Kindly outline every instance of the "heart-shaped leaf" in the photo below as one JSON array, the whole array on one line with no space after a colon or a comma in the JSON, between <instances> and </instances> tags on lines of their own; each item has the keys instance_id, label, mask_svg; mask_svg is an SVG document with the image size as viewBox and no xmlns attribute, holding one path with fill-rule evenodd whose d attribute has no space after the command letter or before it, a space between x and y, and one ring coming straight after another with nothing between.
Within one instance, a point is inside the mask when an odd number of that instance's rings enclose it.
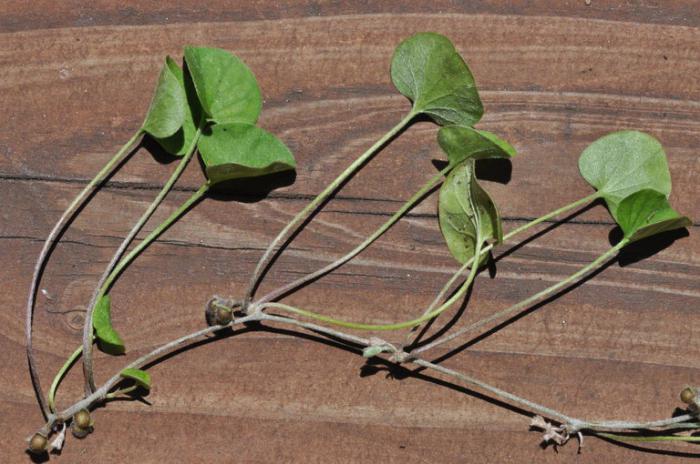
<instances>
[{"instance_id":1,"label":"heart-shaped leaf","mask_svg":"<svg viewBox=\"0 0 700 464\"><path fill-rule=\"evenodd\" d=\"M477 91L472 73L449 39L437 33L418 33L400 43L394 53L391 66L392 81L397 89L412 101L414 112L427 114L439 124L457 124L471 126L480 120L483 113L483 107Z\"/></svg>"},{"instance_id":2,"label":"heart-shaped leaf","mask_svg":"<svg viewBox=\"0 0 700 464\"><path fill-rule=\"evenodd\" d=\"M470 127L451 125L440 128L438 135L438 143L446 154L450 163L455 166L466 159L510 158L516 155L516 151L509 143L492 133L487 131L477 130Z\"/></svg>"},{"instance_id":3,"label":"heart-shaped leaf","mask_svg":"<svg viewBox=\"0 0 700 464\"><path fill-rule=\"evenodd\" d=\"M453 169L447 177L440 190L438 206L440 228L450 251L457 261L463 264L474 256L479 236L482 243L491 240L498 242L502 241L502 228L500 216L494 203L486 192L478 183L474 174L474 161L468 159ZM480 261L486 260L486 255Z\"/></svg>"},{"instance_id":4,"label":"heart-shaped leaf","mask_svg":"<svg viewBox=\"0 0 700 464\"><path fill-rule=\"evenodd\" d=\"M671 180L665 153L662 146L653 136L637 131L619 131L601 137L586 148L579 158L579 169L582 175L598 192L605 201L614 217L619 204L625 197L644 189L651 189L661 193L667 198L671 191Z\"/></svg>"},{"instance_id":5,"label":"heart-shaped leaf","mask_svg":"<svg viewBox=\"0 0 700 464\"><path fill-rule=\"evenodd\" d=\"M95 330L95 335L99 343L100 349L105 352L116 355L125 353L125 346L120 336L112 326L111 317L111 299L109 295L103 295L96 303L93 314L93 326Z\"/></svg>"},{"instance_id":6,"label":"heart-shaped leaf","mask_svg":"<svg viewBox=\"0 0 700 464\"><path fill-rule=\"evenodd\" d=\"M172 58L166 57L166 64L172 73L177 79L186 96L187 102L184 119L181 128L169 137L161 138L155 137L156 141L169 153L176 156L183 156L190 149L197 130L197 123L200 119L201 108L190 76L184 72Z\"/></svg>"},{"instance_id":7,"label":"heart-shaped leaf","mask_svg":"<svg viewBox=\"0 0 700 464\"><path fill-rule=\"evenodd\" d=\"M173 135L182 127L187 109L187 100L184 89L166 58L166 62L161 71L156 89L144 122L142 126L142 130L157 138L165 138Z\"/></svg>"},{"instance_id":8,"label":"heart-shaped leaf","mask_svg":"<svg viewBox=\"0 0 700 464\"><path fill-rule=\"evenodd\" d=\"M296 163L291 151L277 138L272 134L254 125L241 123L214 125L210 131L203 134L199 142L199 149L209 181L213 184L237 178L254 177L289 170L295 169Z\"/></svg>"},{"instance_id":9,"label":"heart-shaped leaf","mask_svg":"<svg viewBox=\"0 0 700 464\"><path fill-rule=\"evenodd\" d=\"M149 373L143 370L138 369L134 368L126 368L120 372L120 376L126 379L131 379L138 385L146 390L150 390L151 384L151 377Z\"/></svg>"},{"instance_id":10,"label":"heart-shaped leaf","mask_svg":"<svg viewBox=\"0 0 700 464\"><path fill-rule=\"evenodd\" d=\"M681 215L672 208L664 194L650 189L645 189L634 193L624 199L620 202L615 215L615 219L622 230L626 239L632 242L664 232L672 230L691 226L693 222L687 217Z\"/></svg>"},{"instance_id":11,"label":"heart-shaped leaf","mask_svg":"<svg viewBox=\"0 0 700 464\"><path fill-rule=\"evenodd\" d=\"M236 122L255 123L260 113L262 106L261 93L253 73L239 58L224 50L215 48L197 47L187 46L184 51L186 64L202 107L209 120L219 124Z\"/></svg>"}]
</instances>

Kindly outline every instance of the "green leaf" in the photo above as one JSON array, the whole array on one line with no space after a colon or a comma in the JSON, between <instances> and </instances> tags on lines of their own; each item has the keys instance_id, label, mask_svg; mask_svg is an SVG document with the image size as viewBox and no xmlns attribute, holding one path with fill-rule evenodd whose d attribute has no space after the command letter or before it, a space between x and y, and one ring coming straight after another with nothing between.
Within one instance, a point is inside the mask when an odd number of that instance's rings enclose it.
<instances>
[{"instance_id":1,"label":"green leaf","mask_svg":"<svg viewBox=\"0 0 700 464\"><path fill-rule=\"evenodd\" d=\"M289 149L277 138L272 134L251 124L236 123L217 125L213 126L209 132L202 135L199 144L199 149L205 168L208 179L213 184L237 178L252 177L288 170L295 169L296 165L295 159Z\"/></svg>"},{"instance_id":2,"label":"green leaf","mask_svg":"<svg viewBox=\"0 0 700 464\"><path fill-rule=\"evenodd\" d=\"M496 207L486 191L479 185L474 174L474 161L468 159L453 169L447 177L440 190L438 205L439 221L441 230L450 251L457 261L463 264L474 256L477 245L478 236L480 235L482 244L487 241L492 240L498 243L503 237L501 220ZM488 256L482 256L480 263L486 260Z\"/></svg>"},{"instance_id":3,"label":"green leaf","mask_svg":"<svg viewBox=\"0 0 700 464\"><path fill-rule=\"evenodd\" d=\"M671 207L665 195L654 190L645 189L632 194L621 201L615 215L616 220L628 240L632 242L664 232L672 230L691 226L693 222L687 217L681 215Z\"/></svg>"},{"instance_id":4,"label":"green leaf","mask_svg":"<svg viewBox=\"0 0 700 464\"><path fill-rule=\"evenodd\" d=\"M172 73L178 80L179 84L186 96L187 103L182 127L176 132L169 137L161 138L155 137L155 140L169 153L176 156L181 156L185 155L191 146L197 130L197 124L200 118L201 108L189 74L185 74L175 61L171 57L166 57L166 64Z\"/></svg>"},{"instance_id":5,"label":"green leaf","mask_svg":"<svg viewBox=\"0 0 700 464\"><path fill-rule=\"evenodd\" d=\"M480 120L483 113L483 107L476 88L474 79L467 65L448 38L435 33L418 33L403 41L395 50L391 66L391 77L396 88L413 102L413 112L427 114L439 124L456 124L471 126Z\"/></svg>"},{"instance_id":6,"label":"green leaf","mask_svg":"<svg viewBox=\"0 0 700 464\"><path fill-rule=\"evenodd\" d=\"M636 131L620 131L603 136L587 147L579 157L579 169L583 177L594 187L605 200L614 217L621 200L633 193L645 189L651 189L661 193L667 198L671 191L671 180L666 158L663 148L657 140L648 134Z\"/></svg>"},{"instance_id":7,"label":"green leaf","mask_svg":"<svg viewBox=\"0 0 700 464\"><path fill-rule=\"evenodd\" d=\"M126 351L124 343L119 335L112 326L111 317L111 299L109 295L103 295L96 303L93 314L93 326L95 330L95 335L98 340L100 349L105 352L113 355L122 354Z\"/></svg>"},{"instance_id":8,"label":"green leaf","mask_svg":"<svg viewBox=\"0 0 700 464\"><path fill-rule=\"evenodd\" d=\"M163 138L171 136L177 132L182 126L187 108L187 99L183 88L166 59L166 63L162 68L153 98L142 127L144 131L157 138Z\"/></svg>"},{"instance_id":9,"label":"green leaf","mask_svg":"<svg viewBox=\"0 0 700 464\"><path fill-rule=\"evenodd\" d=\"M143 370L138 369L134 368L126 368L120 372L120 376L124 378L133 380L136 384L145 389L150 390L151 384L151 377L149 373Z\"/></svg>"},{"instance_id":10,"label":"green leaf","mask_svg":"<svg viewBox=\"0 0 700 464\"><path fill-rule=\"evenodd\" d=\"M447 155L450 164L456 165L468 158L473 159L506 158L512 157L516 155L516 151L509 143L490 132L478 130L464 126L451 125L442 127L438 133L438 143Z\"/></svg>"},{"instance_id":11,"label":"green leaf","mask_svg":"<svg viewBox=\"0 0 700 464\"><path fill-rule=\"evenodd\" d=\"M253 73L239 58L224 50L215 48L193 47L189 46L185 48L185 60L201 105L209 120L219 124L236 122L255 123L260 113L262 106L261 93Z\"/></svg>"}]
</instances>

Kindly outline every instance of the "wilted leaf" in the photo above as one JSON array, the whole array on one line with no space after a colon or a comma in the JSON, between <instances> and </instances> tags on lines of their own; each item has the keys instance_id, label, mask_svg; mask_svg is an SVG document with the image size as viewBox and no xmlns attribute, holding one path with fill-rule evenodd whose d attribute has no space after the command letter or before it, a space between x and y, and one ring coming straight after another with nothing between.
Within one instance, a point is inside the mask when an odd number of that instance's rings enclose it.
<instances>
[{"instance_id":1,"label":"wilted leaf","mask_svg":"<svg viewBox=\"0 0 700 464\"><path fill-rule=\"evenodd\" d=\"M120 372L120 376L124 378L133 380L136 384L145 389L150 390L151 384L151 377L149 373L143 370L132 368L126 368Z\"/></svg>"},{"instance_id":2,"label":"wilted leaf","mask_svg":"<svg viewBox=\"0 0 700 464\"><path fill-rule=\"evenodd\" d=\"M477 241L479 236L482 243L491 240L498 242L502 241L502 227L500 217L495 205L486 191L481 188L474 175L474 160L466 160L450 172L440 190L439 201L439 221L441 230L450 251L457 261L463 264L473 257L477 247ZM486 260L485 255L480 262Z\"/></svg>"},{"instance_id":3,"label":"wilted leaf","mask_svg":"<svg viewBox=\"0 0 700 464\"><path fill-rule=\"evenodd\" d=\"M101 350L110 354L123 354L125 351L125 346L120 336L112 326L111 317L111 299L109 295L103 295L96 303L93 314L93 326L95 330L95 335L98 341Z\"/></svg>"},{"instance_id":4,"label":"wilted leaf","mask_svg":"<svg viewBox=\"0 0 700 464\"><path fill-rule=\"evenodd\" d=\"M166 59L166 63L162 68L153 98L146 117L142 127L144 131L157 138L163 138L171 136L177 132L182 126L187 108L187 99L183 88Z\"/></svg>"},{"instance_id":5,"label":"wilted leaf","mask_svg":"<svg viewBox=\"0 0 700 464\"><path fill-rule=\"evenodd\" d=\"M198 99L189 75L186 75L173 59L167 56L166 63L171 71L176 77L186 95L187 102L184 119L181 128L169 137L161 138L155 137L156 141L169 153L176 156L183 156L191 148L197 129L197 124L199 123L201 110Z\"/></svg>"}]
</instances>

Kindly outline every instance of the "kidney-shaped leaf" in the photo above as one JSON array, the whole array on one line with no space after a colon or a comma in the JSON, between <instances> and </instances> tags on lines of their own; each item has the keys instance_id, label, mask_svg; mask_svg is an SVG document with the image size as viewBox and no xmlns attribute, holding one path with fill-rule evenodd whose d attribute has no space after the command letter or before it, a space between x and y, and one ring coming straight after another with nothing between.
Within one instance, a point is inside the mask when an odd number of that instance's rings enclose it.
<instances>
[{"instance_id":1,"label":"kidney-shaped leaf","mask_svg":"<svg viewBox=\"0 0 700 464\"><path fill-rule=\"evenodd\" d=\"M394 53L391 66L391 77L396 88L413 102L414 112L427 114L439 124L458 124L470 126L478 122L483 113L483 107L477 91L474 79L470 70L449 39L437 33L418 33L400 43Z\"/></svg>"},{"instance_id":2,"label":"kidney-shaped leaf","mask_svg":"<svg viewBox=\"0 0 700 464\"><path fill-rule=\"evenodd\" d=\"M157 138L163 138L168 137L174 134L182 127L187 107L187 100L184 89L166 58L166 62L161 71L156 89L144 122L142 126L142 130Z\"/></svg>"},{"instance_id":3,"label":"kidney-shaped leaf","mask_svg":"<svg viewBox=\"0 0 700 464\"><path fill-rule=\"evenodd\" d=\"M176 156L183 156L191 148L197 129L197 123L201 109L189 75L185 76L184 72L172 58L166 57L166 64L172 73L178 80L180 86L186 96L187 102L185 109L185 113L181 128L173 134L167 137L155 137L155 140L169 153Z\"/></svg>"},{"instance_id":4,"label":"kidney-shaped leaf","mask_svg":"<svg viewBox=\"0 0 700 464\"><path fill-rule=\"evenodd\" d=\"M219 124L236 122L255 123L260 113L262 106L261 93L253 73L239 58L224 50L216 48L196 47L187 46L185 50L185 60L201 105L209 120Z\"/></svg>"},{"instance_id":5,"label":"kidney-shaped leaf","mask_svg":"<svg viewBox=\"0 0 700 464\"><path fill-rule=\"evenodd\" d=\"M96 303L93 314L93 326L95 330L95 335L98 340L100 349L110 354L123 354L125 351L125 345L121 338L112 325L111 318L111 299L109 295L103 295Z\"/></svg>"},{"instance_id":6,"label":"kidney-shaped leaf","mask_svg":"<svg viewBox=\"0 0 700 464\"><path fill-rule=\"evenodd\" d=\"M687 227L693 225L689 218L681 215L671 207L665 195L654 190L645 189L634 193L621 201L616 211L615 218L625 237L631 242L643 239L662 232Z\"/></svg>"},{"instance_id":7,"label":"kidney-shaped leaf","mask_svg":"<svg viewBox=\"0 0 700 464\"><path fill-rule=\"evenodd\" d=\"M134 368L126 368L120 372L120 376L126 379L131 379L138 385L146 390L150 390L151 384L151 377L149 373L143 370L138 369Z\"/></svg>"},{"instance_id":8,"label":"kidney-shaped leaf","mask_svg":"<svg viewBox=\"0 0 700 464\"><path fill-rule=\"evenodd\" d=\"M579 169L582 175L600 194L605 200L614 217L620 201L638 190L651 189L661 193L667 198L671 191L671 181L665 153L662 146L653 136L637 131L619 131L601 137L586 148L579 158Z\"/></svg>"},{"instance_id":9,"label":"kidney-shaped leaf","mask_svg":"<svg viewBox=\"0 0 700 464\"><path fill-rule=\"evenodd\" d=\"M474 256L479 234L482 243L491 240L498 242L502 241L502 228L500 216L494 203L486 192L478 183L474 174L474 160L466 160L450 172L440 190L439 199L439 221L441 230L450 251L457 261L463 264ZM480 262L485 260L484 256Z\"/></svg>"},{"instance_id":10,"label":"kidney-shaped leaf","mask_svg":"<svg viewBox=\"0 0 700 464\"><path fill-rule=\"evenodd\" d=\"M466 159L510 158L516 155L516 151L509 143L490 132L479 130L464 126L451 125L442 127L438 133L438 143L446 154L450 163L455 166Z\"/></svg>"},{"instance_id":11,"label":"kidney-shaped leaf","mask_svg":"<svg viewBox=\"0 0 700 464\"><path fill-rule=\"evenodd\" d=\"M236 123L213 126L209 132L203 134L199 142L199 149L209 181L213 184L233 179L258 176L295 169L296 163L291 151L277 138L272 134L252 124Z\"/></svg>"}]
</instances>

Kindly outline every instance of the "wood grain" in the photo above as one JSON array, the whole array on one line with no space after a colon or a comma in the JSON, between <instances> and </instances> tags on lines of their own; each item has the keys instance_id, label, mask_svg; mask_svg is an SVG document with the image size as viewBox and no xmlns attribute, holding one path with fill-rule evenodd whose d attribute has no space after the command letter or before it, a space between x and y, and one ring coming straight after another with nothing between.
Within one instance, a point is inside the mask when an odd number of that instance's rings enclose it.
<instances>
[{"instance_id":1,"label":"wood grain","mask_svg":"<svg viewBox=\"0 0 700 464\"><path fill-rule=\"evenodd\" d=\"M633 128L653 133L666 147L674 184L673 205L696 220L688 235L653 255L621 266L616 263L553 302L466 346L452 343L445 364L572 415L588 418L659 418L673 413L681 387L697 383L700 339L694 319L700 302L699 173L700 159L700 14L695 1L640 2L582 1L448 2L221 2L147 2L126 8L111 0L44 2L5 2L1 6L0 153L0 244L2 293L0 317L0 424L5 432L0 448L1 462L28 462L21 440L41 425L24 359L23 308L32 267L42 241L63 208L140 123L164 54L179 55L184 43L226 47L246 60L258 76L266 100L261 125L277 134L294 150L299 166L295 183L256 203L246 190L206 199L137 260L114 288L114 323L126 339L129 359L203 325L202 306L213 293L239 295L265 246L298 209L407 111L408 104L391 86L387 71L393 47L404 37L422 29L448 34L473 69L487 110L480 127L500 133L519 149L509 183L485 182L502 210L508 229L590 192L577 173L576 159L584 146L610 130ZM57 462L257 462L590 462L676 462L697 456L696 447L682 446L639 450L589 438L580 455L573 446L543 450L524 413L425 372L415 376L366 363L355 353L292 332L251 330L188 350L152 367L154 386L148 404L116 401L96 411L96 432L83 441L71 439ZM44 385L80 340L82 312L98 277L122 237L175 166L170 161L141 148L72 225L48 265L36 321L37 350ZM290 297L288 301L357 320L390 322L420 311L455 269L437 229L434 194L359 258ZM433 160L443 159L434 141L436 127L421 121L377 155L298 236L268 275L261 292L318 268L350 248L381 223L433 173ZM608 248L612 222L600 204L500 259L496 277L482 276L455 328L513 303L575 271ZM147 229L151 228L202 182L195 162ZM81 383L78 369L67 378L58 400L64 404L77 396ZM121 367L126 359L98 356L98 377L103 379Z\"/></svg>"}]
</instances>

